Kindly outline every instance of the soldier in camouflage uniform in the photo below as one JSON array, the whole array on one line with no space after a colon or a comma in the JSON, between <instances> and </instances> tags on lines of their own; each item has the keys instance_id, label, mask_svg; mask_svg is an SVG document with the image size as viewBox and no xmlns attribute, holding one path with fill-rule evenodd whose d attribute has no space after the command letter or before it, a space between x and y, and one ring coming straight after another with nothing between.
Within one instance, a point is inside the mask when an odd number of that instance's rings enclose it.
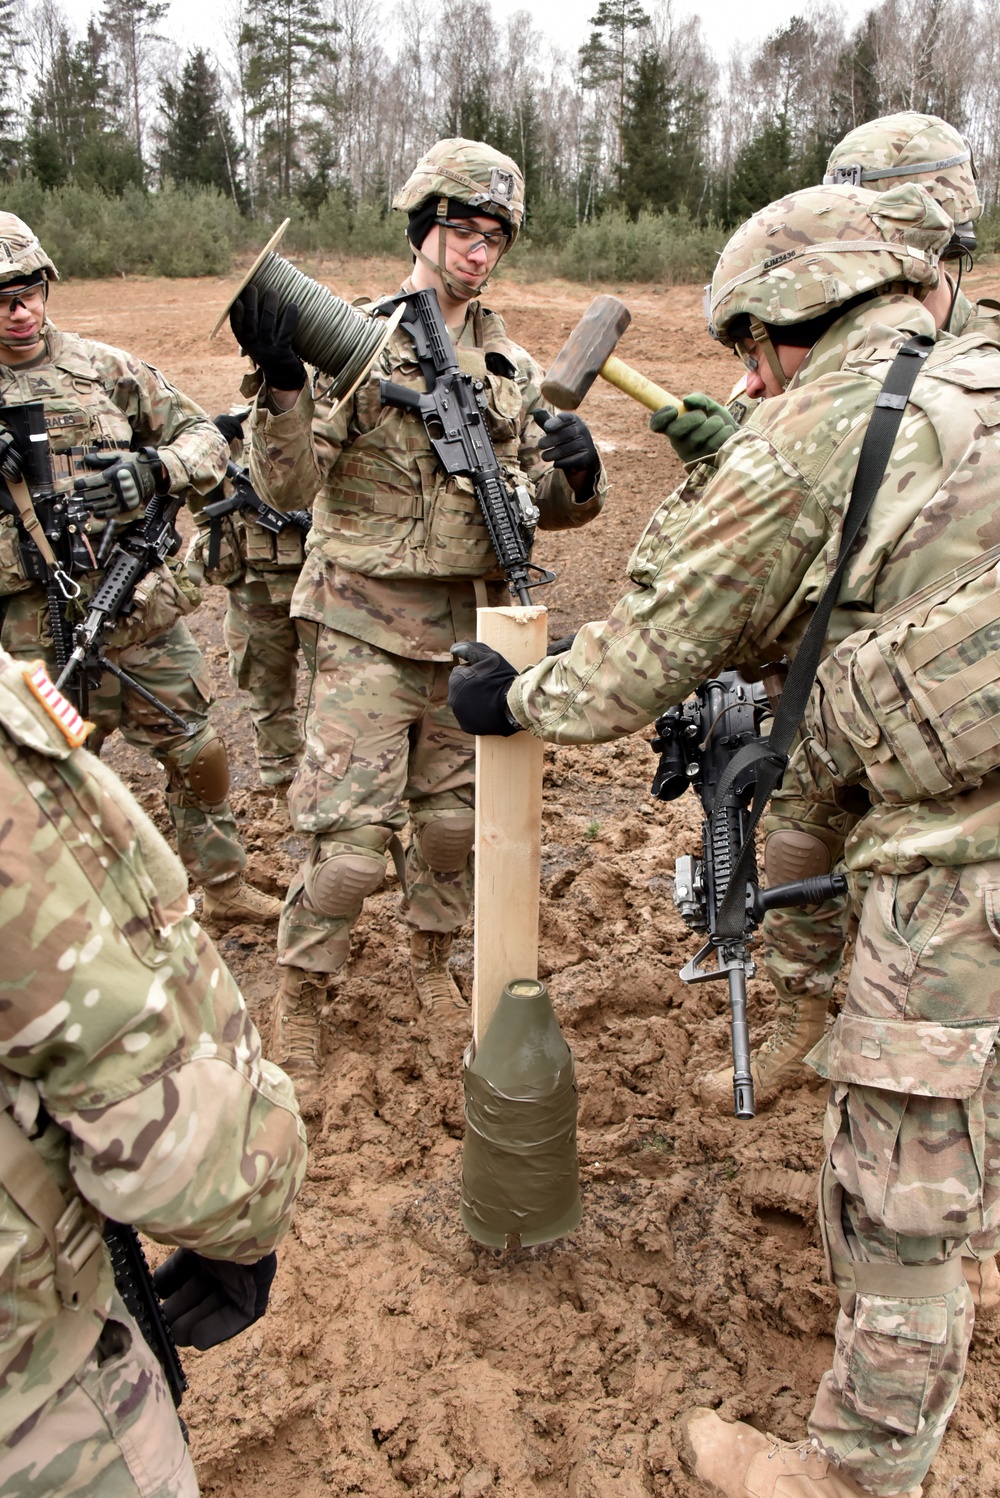
<instances>
[{"instance_id":1,"label":"soldier in camouflage uniform","mask_svg":"<svg viewBox=\"0 0 1000 1498\"><path fill-rule=\"evenodd\" d=\"M295 829L314 836L311 854L289 891L278 936L282 986L274 1007L272 1055L301 1074L318 1070L321 1013L330 979L348 959L350 934L365 898L383 883L387 850L408 823L410 832L400 917L410 931L411 971L420 1006L432 1016L462 1020L466 1005L447 967L453 933L469 916L472 893L471 855L474 831L474 741L458 729L446 701L451 644L475 630L475 606L503 602L507 595L472 483L443 473L418 415L381 404L379 379L425 389L410 335L398 329L366 382L334 415L320 419L280 317L263 299L259 327L248 335L248 317L257 318L256 303L237 312L237 335L265 378L252 417L252 474L260 492L281 510L313 503L314 527L291 612L317 630L316 667L305 731L307 748L288 800ZM406 289L435 288L463 370L483 380L488 398L486 421L508 485L525 485L539 509L542 529L576 527L600 512L606 485L594 443L579 417L545 415L536 362L508 338L502 319L478 300L496 263L516 237L523 215L523 181L515 162L485 144L458 139L439 142L418 165L393 204L408 216L407 233L416 264Z\"/></svg>"},{"instance_id":2,"label":"soldier in camouflage uniform","mask_svg":"<svg viewBox=\"0 0 1000 1498\"><path fill-rule=\"evenodd\" d=\"M954 224L953 236L941 259L958 272L953 280L945 273L923 299L938 328L960 335L975 325L1000 337L1000 322L989 303L974 308L959 288L963 264L975 244L975 224L982 212L969 144L951 125L936 116L906 112L871 121L851 131L830 155L825 183L848 181L881 192L901 182L916 182L939 202ZM848 935L849 915L847 900L832 900L820 910L781 910L769 912L763 926L762 962L779 1001L773 1032L751 1058L758 1101L801 1079L801 1061L821 1036ZM831 855L850 823L844 806L812 807L807 815L795 806L786 789L777 791L763 823L766 880L771 885L829 871ZM690 415L674 421L675 408L669 407L651 417L653 430L665 430L682 459L692 467L701 459L710 458L755 409L760 396L749 396L742 380L730 413L699 395ZM726 1067L707 1076L700 1087L702 1101L727 1113L732 1107L732 1069Z\"/></svg>"},{"instance_id":3,"label":"soldier in camouflage uniform","mask_svg":"<svg viewBox=\"0 0 1000 1498\"><path fill-rule=\"evenodd\" d=\"M209 524L196 510L196 531L186 556L186 567L194 583L223 585L228 592L224 628L231 680L249 695L257 765L262 786L273 790L272 818L290 827L286 795L296 772L303 748L302 722L295 701L300 649L308 657L312 631L308 625L300 641L300 627L290 614L292 595L303 565L305 536L299 525L291 525L277 534L254 522L251 516L235 512ZM243 461L243 414L218 415L214 421L226 437L235 463ZM213 555L213 532L218 536L217 555ZM221 488L208 499L221 497Z\"/></svg>"},{"instance_id":4,"label":"soldier in camouflage uniform","mask_svg":"<svg viewBox=\"0 0 1000 1498\"><path fill-rule=\"evenodd\" d=\"M995 1233L1000 1222L1000 1108L996 1105L1000 952L995 893L1000 884L1000 780L987 774L979 789L885 808L867 768L854 777L877 804L831 851L866 887L845 1010L810 1061L830 1082L821 1216L840 1301L833 1369L824 1377L810 1420L811 1443L790 1446L701 1410L685 1418L683 1437L693 1472L723 1494L836 1498L868 1492L916 1497L959 1394L974 1316L960 1252L970 1234ZM937 203L912 184L876 196L847 183L809 189L770 205L735 234L722 256L712 285L712 316L720 337L740 352L768 398L727 445L712 481L684 487L655 513L628 565L633 584L607 621L583 626L569 650L519 674L478 643L459 647L469 664L452 673L452 700L459 720L469 731L506 732L512 721L560 744L602 741L641 729L726 665L754 672L762 662L795 652L832 569L863 434L888 368L904 338L938 333L920 290L933 285L953 226ZM888 467L841 583L827 632L827 652L952 569L978 565L997 538L996 486L1000 465L1000 353L990 332L975 328L960 339L941 337L918 374ZM799 770L800 751L785 778L802 802L825 793ZM841 680L841 717L854 701L850 671ZM937 645L961 652L957 625Z\"/></svg>"},{"instance_id":5,"label":"soldier in camouflage uniform","mask_svg":"<svg viewBox=\"0 0 1000 1498\"><path fill-rule=\"evenodd\" d=\"M0 216L0 401L7 406L42 401L52 449L57 491L76 488L94 513L86 528L90 554L96 557L107 521L135 519L155 492L184 491L195 499L220 480L227 460L223 438L202 411L150 366L120 350L57 330L47 316L48 285L56 269L28 227L11 214ZM89 746L96 751L116 726L130 743L151 753L168 772L166 799L183 863L203 890L204 915L221 922L278 920L280 903L243 883L245 857L228 801L229 775L226 747L207 719L211 695L204 659L182 618L198 600L178 563L150 572L136 588L134 609L114 625L105 642L106 654L190 725L186 734L107 672L91 696L89 709L97 729ZM1 643L15 657L56 663L44 587L24 577L13 517L0 515L0 592L3 596ZM95 567L76 576L82 608L95 592L103 574Z\"/></svg>"},{"instance_id":6,"label":"soldier in camouflage uniform","mask_svg":"<svg viewBox=\"0 0 1000 1498\"><path fill-rule=\"evenodd\" d=\"M916 182L940 202L955 224L953 239L942 259L958 263L955 281L946 273L925 298L939 328L957 334L963 332L974 310L960 289L962 266L976 246L975 223L982 213L970 143L940 116L904 112L868 122L849 132L829 156L824 184L849 181L879 192L903 182ZM675 406L667 406L654 413L649 424L653 431L666 433L679 458L689 469L704 461L712 461L722 446L755 409L756 400L747 395L745 378L740 377L725 407L700 391L684 396L685 414L680 416ZM997 308L987 303L987 316L994 317Z\"/></svg>"},{"instance_id":7,"label":"soldier in camouflage uniform","mask_svg":"<svg viewBox=\"0 0 1000 1498\"><path fill-rule=\"evenodd\" d=\"M263 1313L275 1265L274 1250L286 1231L305 1168L305 1140L291 1084L263 1055L239 990L214 948L191 918L186 872L124 786L99 759L79 748L88 728L39 667L24 666L0 650L0 791L4 808L2 864L4 961L0 1000L0 1494L4 1498L193 1498L198 1488L163 1372L117 1292L101 1232L105 1218L135 1224L150 1236L179 1249L156 1274L177 1344L206 1347L242 1329Z\"/></svg>"}]
</instances>

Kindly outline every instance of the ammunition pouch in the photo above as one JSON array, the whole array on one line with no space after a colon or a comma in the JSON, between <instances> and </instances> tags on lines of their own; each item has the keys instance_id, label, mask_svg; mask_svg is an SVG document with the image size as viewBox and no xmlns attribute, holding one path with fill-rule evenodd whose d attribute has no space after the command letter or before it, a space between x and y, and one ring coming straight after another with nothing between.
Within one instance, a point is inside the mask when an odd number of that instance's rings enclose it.
<instances>
[{"instance_id":1,"label":"ammunition pouch","mask_svg":"<svg viewBox=\"0 0 1000 1498\"><path fill-rule=\"evenodd\" d=\"M846 638L820 668L804 727L822 747L827 767L846 784L864 777L890 805L945 798L979 785L986 774L1000 766L1000 651L996 650L1000 614L1000 547L996 547L886 614L877 623Z\"/></svg>"},{"instance_id":2,"label":"ammunition pouch","mask_svg":"<svg viewBox=\"0 0 1000 1498\"><path fill-rule=\"evenodd\" d=\"M0 1113L0 1183L27 1218L41 1230L47 1241L54 1264L55 1282L62 1305L72 1311L86 1306L96 1291L104 1259L103 1236L95 1216L78 1195L66 1200L48 1165L18 1126L6 1107Z\"/></svg>"}]
</instances>

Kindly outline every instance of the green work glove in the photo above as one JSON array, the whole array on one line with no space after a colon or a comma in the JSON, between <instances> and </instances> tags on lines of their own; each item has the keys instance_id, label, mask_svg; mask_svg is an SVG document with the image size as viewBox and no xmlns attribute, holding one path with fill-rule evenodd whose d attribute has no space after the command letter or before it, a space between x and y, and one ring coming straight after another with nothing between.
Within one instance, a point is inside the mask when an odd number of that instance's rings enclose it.
<instances>
[{"instance_id":1,"label":"green work glove","mask_svg":"<svg viewBox=\"0 0 1000 1498\"><path fill-rule=\"evenodd\" d=\"M738 423L728 410L710 397L700 392L695 392L684 397L685 413L679 416L675 406L667 405L654 413L648 424L653 432L666 433L679 458L686 464L697 462L714 455L725 441L738 429Z\"/></svg>"}]
</instances>

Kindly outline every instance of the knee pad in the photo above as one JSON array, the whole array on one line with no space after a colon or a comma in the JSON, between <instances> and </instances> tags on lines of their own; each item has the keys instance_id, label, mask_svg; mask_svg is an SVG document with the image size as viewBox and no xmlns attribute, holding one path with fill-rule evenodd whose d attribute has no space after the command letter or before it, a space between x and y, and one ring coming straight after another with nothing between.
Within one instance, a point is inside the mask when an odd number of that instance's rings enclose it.
<instances>
[{"instance_id":1,"label":"knee pad","mask_svg":"<svg viewBox=\"0 0 1000 1498\"><path fill-rule=\"evenodd\" d=\"M304 871L303 880L306 896L310 904L318 913L332 917L347 917L358 913L365 898L379 888L385 877L386 858L380 849L346 841L330 843L317 856L313 856ZM386 833L382 846L390 834Z\"/></svg>"},{"instance_id":2,"label":"knee pad","mask_svg":"<svg viewBox=\"0 0 1000 1498\"><path fill-rule=\"evenodd\" d=\"M444 873L460 871L465 865L474 845L475 825L474 811L470 809L451 814L440 813L432 820L422 823L417 830L416 839L421 853L431 871Z\"/></svg>"},{"instance_id":3,"label":"knee pad","mask_svg":"<svg viewBox=\"0 0 1000 1498\"><path fill-rule=\"evenodd\" d=\"M764 849L764 864L767 883L770 887L828 873L831 866L831 854L825 843L817 836L800 830L785 828L770 833L766 838Z\"/></svg>"},{"instance_id":4,"label":"knee pad","mask_svg":"<svg viewBox=\"0 0 1000 1498\"><path fill-rule=\"evenodd\" d=\"M213 735L196 753L187 764L178 764L175 760L172 770L181 783L183 789L199 800L214 806L223 803L227 798L230 787L230 778L228 756L225 744L217 735Z\"/></svg>"}]
</instances>

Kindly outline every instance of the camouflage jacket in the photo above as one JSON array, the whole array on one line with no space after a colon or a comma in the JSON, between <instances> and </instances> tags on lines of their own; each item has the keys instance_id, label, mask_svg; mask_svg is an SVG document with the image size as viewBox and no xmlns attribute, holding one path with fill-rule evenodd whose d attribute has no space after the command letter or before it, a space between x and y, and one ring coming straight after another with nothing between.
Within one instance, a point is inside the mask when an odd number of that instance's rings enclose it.
<instances>
[{"instance_id":1,"label":"camouflage jacket","mask_svg":"<svg viewBox=\"0 0 1000 1498\"><path fill-rule=\"evenodd\" d=\"M123 785L93 756L70 745L71 717L41 700L50 689L0 651L0 790L4 806L0 917L5 933L0 994L0 1109L8 1109L68 1199L81 1198L88 1216L130 1222L158 1241L249 1264L271 1250L285 1233L305 1167L305 1139L291 1085L282 1072L262 1057L260 1042L241 995L216 950L190 917L185 871ZM5 1438L75 1372L94 1345L109 1310L112 1279L104 1250L98 1283L77 1310L65 1307L54 1283L54 1262L46 1238L4 1185L0 1185L0 1437Z\"/></svg>"},{"instance_id":2,"label":"camouflage jacket","mask_svg":"<svg viewBox=\"0 0 1000 1498\"><path fill-rule=\"evenodd\" d=\"M518 721L541 737L559 742L601 741L638 730L727 664L748 667L794 653L835 561L861 440L882 381L903 335L935 332L929 315L913 298L885 296L864 304L841 319L824 335L783 395L768 399L724 448L720 468L707 485L690 481L654 514L628 565L632 585L608 620L581 628L570 651L522 672L507 700ZM994 429L1000 425L1000 355L994 342L973 331L962 338L941 337L916 384L886 474L844 579L828 632L829 650L864 623L1000 540ZM981 814L956 802L907 810L905 842L884 818L866 818L850 835L856 867L904 867L914 858L944 864L1000 856L1000 818L984 828Z\"/></svg>"},{"instance_id":3,"label":"camouflage jacket","mask_svg":"<svg viewBox=\"0 0 1000 1498\"><path fill-rule=\"evenodd\" d=\"M396 331L366 382L330 417L317 411L308 387L290 412L274 414L259 396L253 418L251 472L262 493L282 510L312 505L314 517L307 558L293 601L293 612L408 659L450 661L450 645L475 632L476 580L493 580L492 601L499 601L505 589L470 480L443 474L419 416L380 403L378 381L385 378L421 391L426 388L408 332ZM483 379L489 395L487 421L498 461L514 483L526 484L541 512L540 529L569 529L593 519L603 506L607 485L602 468L593 497L579 502L562 473L540 459L540 428L530 419L532 410L543 408L539 387L542 373L532 357L508 339L502 318L472 300L456 344L461 369Z\"/></svg>"},{"instance_id":4,"label":"camouflage jacket","mask_svg":"<svg viewBox=\"0 0 1000 1498\"><path fill-rule=\"evenodd\" d=\"M194 402L168 383L156 369L122 350L58 330L49 322L45 329L46 355L31 366L12 368L0 364L0 404L13 405L42 400L53 454L57 490L70 489L75 475L88 472L82 465L83 451L97 444L113 448L148 445L156 447L169 475L173 493L203 494L221 481L229 453L216 426ZM24 579L18 558L17 535L13 520L0 515L0 595L38 586ZM96 518L87 524L95 553L105 524Z\"/></svg>"},{"instance_id":5,"label":"camouflage jacket","mask_svg":"<svg viewBox=\"0 0 1000 1498\"><path fill-rule=\"evenodd\" d=\"M213 491L189 504L196 525L185 558L189 578L199 587L204 583L231 587L238 583L265 583L272 602L288 604L305 558L306 533L296 524L276 533L254 522L251 515L236 510L211 522L203 516L204 505L232 494L232 482L227 478ZM249 456L242 441L234 439L229 448L229 455L238 466L244 466ZM218 560L212 559L212 535L214 526L218 528ZM247 383L254 396L262 383L251 376Z\"/></svg>"}]
</instances>

